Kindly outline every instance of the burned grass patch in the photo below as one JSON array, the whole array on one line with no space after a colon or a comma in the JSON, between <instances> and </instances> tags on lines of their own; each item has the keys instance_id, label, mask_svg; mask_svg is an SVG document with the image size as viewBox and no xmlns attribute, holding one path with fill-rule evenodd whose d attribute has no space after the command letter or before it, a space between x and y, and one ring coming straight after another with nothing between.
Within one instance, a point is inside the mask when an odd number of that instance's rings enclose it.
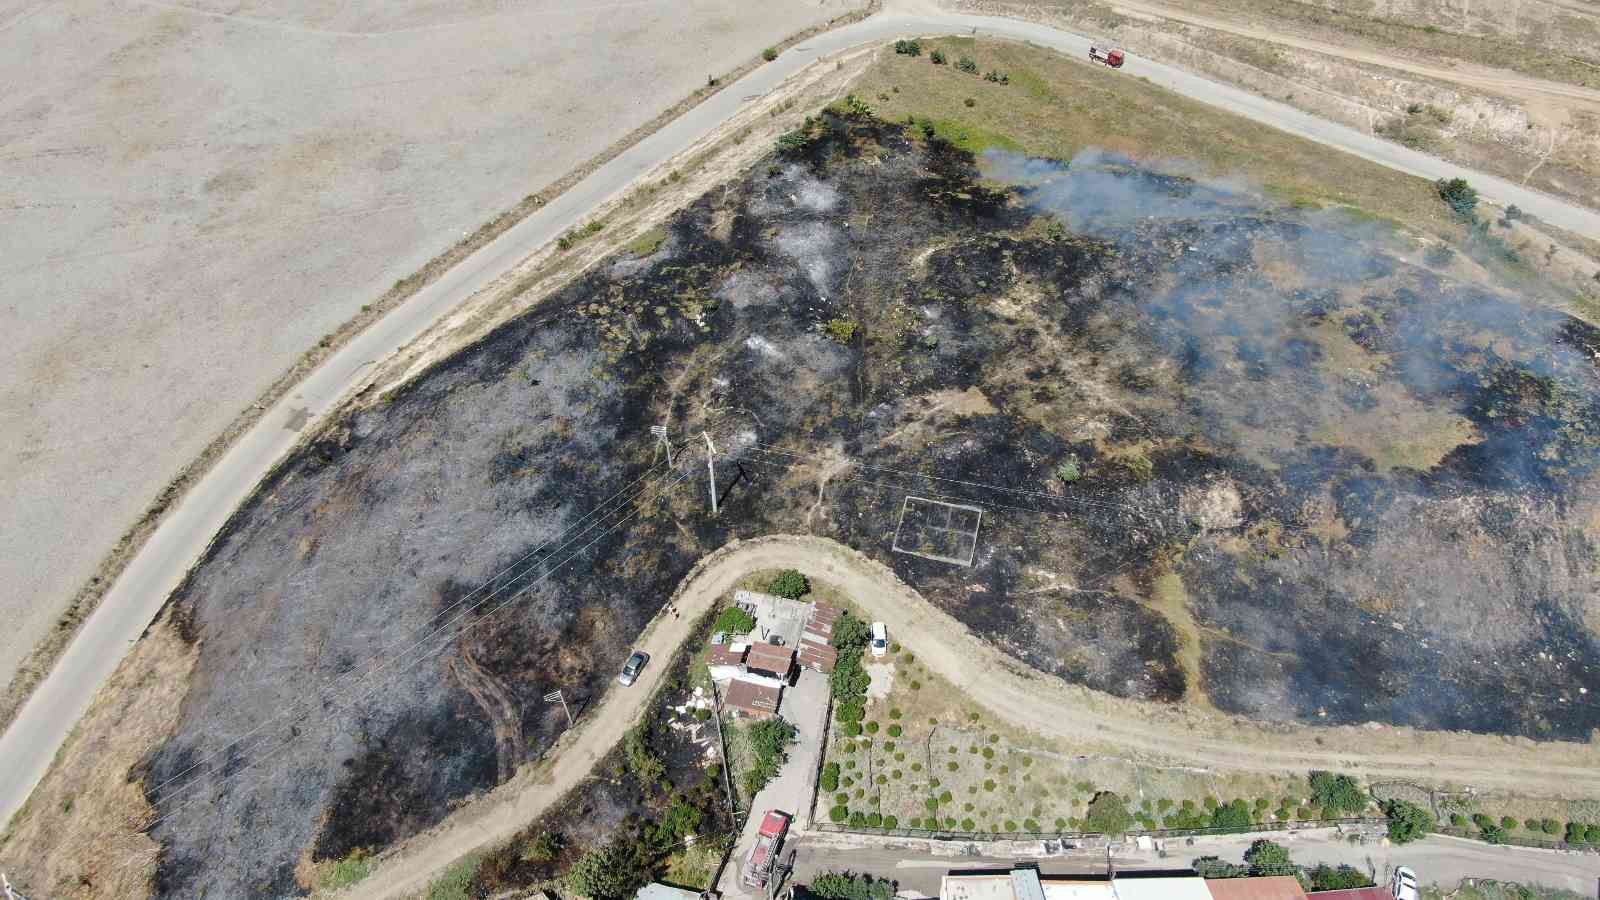
<instances>
[{"instance_id":1,"label":"burned grass patch","mask_svg":"<svg viewBox=\"0 0 1600 900\"><path fill-rule=\"evenodd\" d=\"M811 529L880 558L932 601L1037 668L1122 696L1171 701L1203 695L1219 708L1275 719L1393 722L1572 739L1599 724L1600 650L1583 621L1597 585L1594 516L1567 511L1595 482L1596 340L1569 319L1508 295L1445 280L1398 259L1381 231L1338 215L1275 207L1244 191L1104 153L1062 163L991 154L982 161L915 127L831 118L827 135L798 160L775 160L678 213L651 255L604 264L375 406L356 412L281 470L234 520L175 600L201 655L174 737L148 760L152 786L177 775L204 803L154 787L164 895L294 888L290 861L309 848L329 859L403 838L548 749L565 721L539 698L559 686L581 705L603 693L638 633L699 556L732 537ZM895 528L908 494L985 510L970 568L892 552ZM709 517L700 468L667 478L648 427L666 422L681 448L704 429L719 438L720 516ZM1346 424L1386 412L1426 448L1399 452L1380 430ZM315 712L270 731L271 744L234 744L268 717L309 701ZM641 809L596 798L594 820L621 823ZM476 626L465 634L421 638L465 608ZM1456 416L1472 425L1453 432L1428 416ZM277 746L283 764L250 765Z\"/></svg>"}]
</instances>

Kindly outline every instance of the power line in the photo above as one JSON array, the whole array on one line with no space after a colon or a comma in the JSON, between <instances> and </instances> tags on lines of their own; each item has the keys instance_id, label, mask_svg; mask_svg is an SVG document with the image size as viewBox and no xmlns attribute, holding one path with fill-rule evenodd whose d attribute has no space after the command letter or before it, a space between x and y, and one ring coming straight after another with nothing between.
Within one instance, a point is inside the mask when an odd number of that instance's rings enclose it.
<instances>
[{"instance_id":1,"label":"power line","mask_svg":"<svg viewBox=\"0 0 1600 900\"><path fill-rule=\"evenodd\" d=\"M533 549L435 615L435 619L456 609L493 585L525 563L541 554L553 544L564 539L587 520L606 509L612 502L651 476L648 470L611 495L561 533ZM241 744L247 739L278 722L301 717L312 711L317 702L306 699L298 708L292 707L265 720L243 734L202 757L147 791L147 796L153 797L169 785L210 760L224 756L228 750ZM317 696L342 689L336 684L342 680L353 684L362 681L399 658L400 640L373 654L366 662L372 666L363 672L350 671L326 680L315 688ZM470 609L435 627L407 649L411 649L449 626L486 601L480 601ZM503 587L497 587L486 596L486 600ZM155 803L164 798L155 798L150 801Z\"/></svg>"},{"instance_id":2,"label":"power line","mask_svg":"<svg viewBox=\"0 0 1600 900\"><path fill-rule=\"evenodd\" d=\"M640 513L637 507L587 543L572 552L559 562L552 565L535 581L519 589L479 618L462 629L463 633L474 625L514 602L531 587L547 578L557 570ZM280 745L235 771L225 775L212 787L219 787L236 780L258 768L306 735L308 731L292 735ZM143 830L148 831L180 814L206 798L197 795L150 821ZM407 665L391 674L399 674L410 669L449 646L449 641L444 641L414 658ZM675 487L690 476L686 471L668 484L665 491ZM355 698L343 707L352 707L370 697L373 692L369 690L366 694ZM332 723L332 716L325 716L315 727L322 728ZM198 776L177 793L181 793L202 780ZM265 779L264 775L252 784L259 784Z\"/></svg>"}]
</instances>

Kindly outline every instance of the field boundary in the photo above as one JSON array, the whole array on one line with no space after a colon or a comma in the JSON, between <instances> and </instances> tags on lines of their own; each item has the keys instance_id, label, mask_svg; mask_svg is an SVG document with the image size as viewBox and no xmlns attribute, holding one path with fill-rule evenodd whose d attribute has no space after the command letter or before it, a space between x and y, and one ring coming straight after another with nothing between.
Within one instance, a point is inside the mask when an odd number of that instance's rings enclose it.
<instances>
[{"instance_id":1,"label":"field boundary","mask_svg":"<svg viewBox=\"0 0 1600 900\"><path fill-rule=\"evenodd\" d=\"M821 823L812 827L813 831L888 837L902 837L951 842L1040 841L1058 841L1102 846L1113 842L1111 836L1095 832L1006 832L937 830L898 828L893 829L860 827L831 823ZM1348 817L1344 818L1255 824L1248 827L1228 827L1189 829L1130 830L1121 835L1122 839L1142 837L1160 838L1259 833L1283 833L1343 826L1386 826L1387 820L1381 817Z\"/></svg>"}]
</instances>

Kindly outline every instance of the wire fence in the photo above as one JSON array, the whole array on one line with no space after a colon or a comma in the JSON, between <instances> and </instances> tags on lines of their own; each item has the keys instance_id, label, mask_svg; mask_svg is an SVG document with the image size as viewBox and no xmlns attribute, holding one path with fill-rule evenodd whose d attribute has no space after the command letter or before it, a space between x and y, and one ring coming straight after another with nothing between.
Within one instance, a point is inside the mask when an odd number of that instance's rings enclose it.
<instances>
[{"instance_id":1,"label":"wire fence","mask_svg":"<svg viewBox=\"0 0 1600 900\"><path fill-rule=\"evenodd\" d=\"M811 829L822 832L917 838L940 841L963 842L992 841L1058 841L1066 843L1105 843L1111 840L1108 835L1091 832L1032 832L962 831L938 829L878 828L837 823L813 822ZM1280 833L1311 829L1345 826L1386 827L1386 819L1379 817L1347 817L1332 819L1261 823L1243 826L1184 829L1157 829L1126 832L1122 839L1145 837L1155 839L1232 834Z\"/></svg>"},{"instance_id":2,"label":"wire fence","mask_svg":"<svg viewBox=\"0 0 1600 900\"><path fill-rule=\"evenodd\" d=\"M1589 853L1600 853L1600 844L1587 842L1581 843L1525 837L1513 834L1507 834L1498 840L1485 842L1532 848ZM1484 841L1481 832L1473 829L1450 826L1441 826L1434 829L1436 833L1473 840Z\"/></svg>"}]
</instances>

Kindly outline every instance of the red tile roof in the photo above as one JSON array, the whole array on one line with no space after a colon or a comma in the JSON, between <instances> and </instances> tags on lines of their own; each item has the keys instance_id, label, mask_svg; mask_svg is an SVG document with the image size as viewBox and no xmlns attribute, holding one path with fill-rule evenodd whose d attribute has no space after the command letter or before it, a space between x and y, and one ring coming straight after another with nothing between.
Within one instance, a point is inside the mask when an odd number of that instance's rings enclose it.
<instances>
[{"instance_id":1,"label":"red tile roof","mask_svg":"<svg viewBox=\"0 0 1600 900\"><path fill-rule=\"evenodd\" d=\"M749 669L773 673L786 676L794 666L795 652L792 648L775 645L765 642L752 643L745 661Z\"/></svg>"},{"instance_id":2,"label":"red tile roof","mask_svg":"<svg viewBox=\"0 0 1600 900\"><path fill-rule=\"evenodd\" d=\"M724 705L757 717L765 718L776 714L781 700L781 688L774 687L738 678L730 682L724 698Z\"/></svg>"},{"instance_id":3,"label":"red tile roof","mask_svg":"<svg viewBox=\"0 0 1600 900\"><path fill-rule=\"evenodd\" d=\"M1214 900L1306 900L1307 895L1294 876L1266 876L1225 879L1206 879L1206 885Z\"/></svg>"},{"instance_id":4,"label":"red tile roof","mask_svg":"<svg viewBox=\"0 0 1600 900\"><path fill-rule=\"evenodd\" d=\"M805 630L816 634L826 641L831 639L834 626L841 613L839 609L819 603L814 603L807 619Z\"/></svg>"},{"instance_id":5,"label":"red tile roof","mask_svg":"<svg viewBox=\"0 0 1600 900\"><path fill-rule=\"evenodd\" d=\"M711 645L707 658L707 666L731 666L743 664L749 645L740 644L737 651L732 644Z\"/></svg>"}]
</instances>

